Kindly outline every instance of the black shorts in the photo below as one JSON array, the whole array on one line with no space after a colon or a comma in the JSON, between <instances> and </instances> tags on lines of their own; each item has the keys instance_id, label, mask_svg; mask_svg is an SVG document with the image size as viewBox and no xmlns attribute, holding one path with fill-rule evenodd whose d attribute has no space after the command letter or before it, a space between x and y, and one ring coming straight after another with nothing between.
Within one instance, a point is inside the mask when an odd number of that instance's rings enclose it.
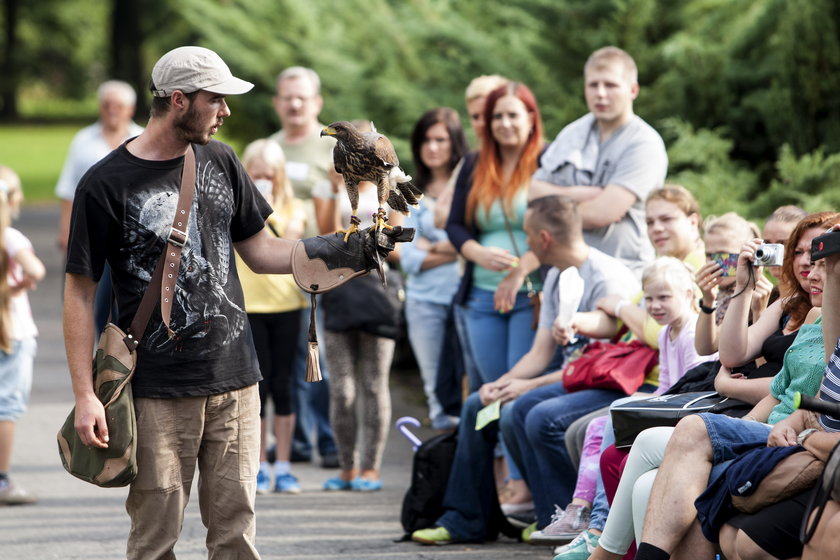
<instances>
[{"instance_id":1,"label":"black shorts","mask_svg":"<svg viewBox=\"0 0 840 560\"><path fill-rule=\"evenodd\" d=\"M803 546L799 539L800 528L812 493L815 489L809 489L780 502L772 505L754 514L739 514L729 519L727 523L743 531L759 546L768 553L782 560L799 557L803 551Z\"/></svg>"}]
</instances>

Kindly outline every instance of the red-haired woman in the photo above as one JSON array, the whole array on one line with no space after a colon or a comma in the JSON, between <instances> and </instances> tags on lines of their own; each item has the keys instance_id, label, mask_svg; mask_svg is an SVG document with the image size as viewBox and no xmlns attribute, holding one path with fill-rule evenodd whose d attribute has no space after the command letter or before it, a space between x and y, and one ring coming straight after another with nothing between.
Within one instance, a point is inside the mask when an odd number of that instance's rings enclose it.
<instances>
[{"instance_id":1,"label":"red-haired woman","mask_svg":"<svg viewBox=\"0 0 840 560\"><path fill-rule=\"evenodd\" d=\"M494 90L488 95L484 110L484 142L480 151L467 157L458 178L446 230L451 242L467 261L455 304L464 306L467 328L480 375L484 383L493 381L506 372L530 349L535 332L531 327L533 315L527 292L526 276L538 267L537 259L529 253L522 225L527 202L527 189L543 146L541 117L535 97L528 87L520 83L509 83ZM530 284L536 289L540 288L533 279Z\"/></svg>"}]
</instances>

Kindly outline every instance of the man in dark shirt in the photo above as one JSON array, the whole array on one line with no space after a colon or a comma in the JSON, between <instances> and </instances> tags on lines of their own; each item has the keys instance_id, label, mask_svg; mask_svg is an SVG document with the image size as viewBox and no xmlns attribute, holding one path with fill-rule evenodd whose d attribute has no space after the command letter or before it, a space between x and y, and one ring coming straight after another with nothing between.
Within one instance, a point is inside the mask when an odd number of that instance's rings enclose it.
<instances>
[{"instance_id":1,"label":"man in dark shirt","mask_svg":"<svg viewBox=\"0 0 840 560\"><path fill-rule=\"evenodd\" d=\"M259 194L230 147L211 138L230 114L224 96L247 93L254 85L234 77L217 53L200 47L180 47L164 55L153 68L151 90L154 97L148 128L92 167L80 182L74 201L66 271L64 334L76 405L76 429L85 445L107 448L109 436L103 406L93 392L90 349L94 347L93 297L106 261L111 266L119 315L115 321L124 329L130 324L166 243L177 204L185 153L191 144L197 161L195 189L168 328L156 308L138 348L138 364L133 383L138 429L138 476L131 485L126 505L131 521L127 555L131 559L170 558L179 534L197 463L199 470L198 490L202 520L208 528L207 545L210 557L260 558L254 546L255 528L254 502L259 446L259 371L233 256L234 247L254 272L279 274L291 272L292 242L267 235L262 228L271 209Z\"/></svg>"}]
</instances>

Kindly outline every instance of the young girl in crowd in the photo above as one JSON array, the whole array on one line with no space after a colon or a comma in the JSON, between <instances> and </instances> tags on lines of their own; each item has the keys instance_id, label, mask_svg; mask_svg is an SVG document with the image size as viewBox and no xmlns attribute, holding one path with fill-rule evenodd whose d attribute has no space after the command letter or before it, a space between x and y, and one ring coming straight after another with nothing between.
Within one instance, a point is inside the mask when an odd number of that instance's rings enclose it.
<instances>
[{"instance_id":1,"label":"young girl in crowd","mask_svg":"<svg viewBox=\"0 0 840 560\"><path fill-rule=\"evenodd\" d=\"M237 268L243 288L245 306L250 324L262 376L259 386L261 409L260 469L257 476L257 493L271 492L296 493L302 491L297 479L290 471L291 440L295 423L295 414L292 407L296 349L301 323L301 310L306 307L306 300L290 275L276 275L256 274L237 256ZM246 147L243 157L243 165L259 191L273 207L274 211L266 221L267 231L273 236L294 239L301 238L306 218L303 203L294 197L285 169L285 157L281 147L272 140L262 139L253 142ZM267 429L266 405L270 396L274 409L274 433L276 441L276 459L273 466L274 482L272 489L271 466L267 459Z\"/></svg>"},{"instance_id":2,"label":"young girl in crowd","mask_svg":"<svg viewBox=\"0 0 840 560\"><path fill-rule=\"evenodd\" d=\"M630 399L647 397L653 394L663 394L690 369L703 362L717 359L716 355L699 357L694 347L694 335L697 312L695 306L695 289L692 272L684 263L673 257L660 257L643 270L642 285L646 312L661 328L658 337L659 359L658 388L649 384L644 386L634 396L617 401L624 402ZM557 544L570 540L587 527L590 509L594 500L600 467L599 461L605 429L610 428L607 416L600 416L589 423L586 432L576 486L572 501L562 515L559 506L557 519L541 531L531 534L531 541L541 544Z\"/></svg>"},{"instance_id":3,"label":"young girl in crowd","mask_svg":"<svg viewBox=\"0 0 840 560\"><path fill-rule=\"evenodd\" d=\"M9 470L15 430L15 422L25 412L31 389L37 330L32 316L27 293L45 276L45 267L35 255L31 242L19 231L9 226L12 218L17 216L23 198L20 181L16 173L8 167L0 166L0 505L26 504L36 502L37 498L9 478Z\"/></svg>"},{"instance_id":4,"label":"young girl in crowd","mask_svg":"<svg viewBox=\"0 0 840 560\"><path fill-rule=\"evenodd\" d=\"M455 167L468 150L458 114L454 109L444 107L427 111L416 124L411 139L415 165L414 183L425 194L417 210L413 210L407 219L407 226L415 229L414 240L403 247L401 253L402 268L407 277L405 311L409 339L420 370L427 401L432 428L436 430L453 429L457 424L458 417L447 415L436 393L436 381L446 340L447 326L452 310L452 300L458 285L459 275L456 252L444 230L434 226L434 218L436 201L447 185ZM460 393L454 397L460 403Z\"/></svg>"}]
</instances>

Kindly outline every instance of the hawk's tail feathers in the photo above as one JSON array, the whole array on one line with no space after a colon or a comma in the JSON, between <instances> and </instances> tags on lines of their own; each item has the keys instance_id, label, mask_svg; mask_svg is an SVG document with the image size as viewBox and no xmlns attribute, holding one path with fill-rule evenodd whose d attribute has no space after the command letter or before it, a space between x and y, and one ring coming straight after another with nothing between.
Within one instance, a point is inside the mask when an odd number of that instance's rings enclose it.
<instances>
[{"instance_id":1,"label":"hawk's tail feathers","mask_svg":"<svg viewBox=\"0 0 840 560\"><path fill-rule=\"evenodd\" d=\"M406 199L399 191L391 190L388 197L387 204L393 210L401 213L407 216L410 212L410 209Z\"/></svg>"}]
</instances>

